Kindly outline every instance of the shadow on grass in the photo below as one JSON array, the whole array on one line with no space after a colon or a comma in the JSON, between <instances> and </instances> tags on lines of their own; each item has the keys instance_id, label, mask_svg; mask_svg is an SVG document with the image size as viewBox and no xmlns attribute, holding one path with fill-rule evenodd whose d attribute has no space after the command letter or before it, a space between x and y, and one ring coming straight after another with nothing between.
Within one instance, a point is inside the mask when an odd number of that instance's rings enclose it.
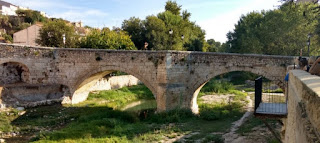
<instances>
[{"instance_id":1,"label":"shadow on grass","mask_svg":"<svg viewBox=\"0 0 320 143\"><path fill-rule=\"evenodd\" d=\"M26 113L14 120L11 124L20 128L21 133L28 133L32 132L38 134L30 141L43 142L61 142L65 141L72 142L100 142L98 140L110 142L126 142L130 141L139 142L146 142L159 141L165 136L173 133L178 134L184 134L188 132L199 132L202 134L198 137L206 137L207 133L214 132L223 132L230 128L232 122L240 118L243 112L239 110L235 110L231 112L226 111L233 107L215 106L209 106L199 115L194 115L190 110L175 110L167 112L154 114L155 109L144 110L135 112L119 111L106 106L96 107L66 107L59 105L54 105L50 106L45 106L36 108L28 109ZM216 114L214 119L205 117L211 115ZM212 113L208 110L212 109Z\"/></svg>"}]
</instances>

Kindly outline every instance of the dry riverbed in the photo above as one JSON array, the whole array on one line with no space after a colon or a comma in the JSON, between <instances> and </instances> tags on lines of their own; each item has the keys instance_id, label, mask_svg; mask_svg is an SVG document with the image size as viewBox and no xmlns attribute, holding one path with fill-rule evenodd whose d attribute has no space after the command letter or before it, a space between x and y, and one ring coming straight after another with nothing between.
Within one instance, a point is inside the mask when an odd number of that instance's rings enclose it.
<instances>
[{"instance_id":1,"label":"dry riverbed","mask_svg":"<svg viewBox=\"0 0 320 143\"><path fill-rule=\"evenodd\" d=\"M257 143L268 143L272 139L272 135L262 123L256 123L256 119L252 116L252 101L247 95L247 100L245 108L246 112L242 117L236 117L236 121L228 123L222 120L204 121L198 119L182 122L158 124L160 126L154 128L150 136L157 138L155 142L162 142L166 143L177 142L212 142L214 139L216 142L235 143ZM84 107L63 107L60 105L54 105L35 108L19 111L16 110L1 112L7 114L12 120L19 119L12 123L16 126L11 131L4 133L0 131L0 142L2 141L17 143L29 142L30 138L38 138L39 133L44 132L50 133L64 128L69 124L77 120L81 114L78 112L88 113L92 112L93 107L88 107L90 102ZM235 95L231 94L227 94L225 95L206 95L201 97L199 101L205 104L218 103L224 102L226 104L232 104ZM122 108L122 110L131 110L139 106L139 110L146 108L140 105L146 103L153 105L154 106L155 102L137 101L138 102L133 102ZM252 119L256 125L252 127L242 127L248 123L249 124ZM111 103L108 101L102 101L98 104L106 104ZM238 129L243 130L242 128L246 128L244 132L239 133ZM278 131L281 125L275 124ZM48 124L48 120L52 120L52 125ZM151 127L157 126L156 124L147 125ZM107 109L99 109L101 112ZM219 137L223 137L220 140Z\"/></svg>"}]
</instances>

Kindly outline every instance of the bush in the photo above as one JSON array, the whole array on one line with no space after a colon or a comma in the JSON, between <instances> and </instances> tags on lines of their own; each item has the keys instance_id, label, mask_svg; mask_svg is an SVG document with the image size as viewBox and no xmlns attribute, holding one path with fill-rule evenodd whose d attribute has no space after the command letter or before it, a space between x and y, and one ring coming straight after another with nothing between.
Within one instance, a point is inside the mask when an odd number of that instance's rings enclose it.
<instances>
[{"instance_id":1,"label":"bush","mask_svg":"<svg viewBox=\"0 0 320 143\"><path fill-rule=\"evenodd\" d=\"M243 104L239 102L233 102L230 104L223 103L217 104L201 104L199 105L200 111L200 118L210 121L214 120L218 120L230 117L232 118L232 117L240 115L243 113L243 108L242 110Z\"/></svg>"},{"instance_id":2,"label":"bush","mask_svg":"<svg viewBox=\"0 0 320 143\"><path fill-rule=\"evenodd\" d=\"M172 110L168 112L165 112L154 114L149 118L148 117L148 121L149 121L153 123L171 123L182 122L191 118L196 117L192 112L192 111L185 109L175 109L177 110Z\"/></svg>"},{"instance_id":3,"label":"bush","mask_svg":"<svg viewBox=\"0 0 320 143\"><path fill-rule=\"evenodd\" d=\"M1 35L3 36L5 40L10 42L11 44L13 41L13 39L10 35L6 34Z\"/></svg>"},{"instance_id":4,"label":"bush","mask_svg":"<svg viewBox=\"0 0 320 143\"><path fill-rule=\"evenodd\" d=\"M209 92L213 93L211 92L218 93L226 93L231 90L235 89L232 83L227 82L227 81L216 80L212 80L208 82L201 90L201 92Z\"/></svg>"}]
</instances>

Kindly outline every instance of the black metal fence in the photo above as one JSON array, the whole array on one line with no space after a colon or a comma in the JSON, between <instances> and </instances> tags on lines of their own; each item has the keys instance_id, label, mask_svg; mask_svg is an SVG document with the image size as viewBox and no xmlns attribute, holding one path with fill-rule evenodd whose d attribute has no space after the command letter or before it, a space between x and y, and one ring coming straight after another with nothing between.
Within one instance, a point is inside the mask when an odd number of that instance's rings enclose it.
<instances>
[{"instance_id":1,"label":"black metal fence","mask_svg":"<svg viewBox=\"0 0 320 143\"><path fill-rule=\"evenodd\" d=\"M277 80L271 81L260 77L255 80L255 100L254 113L257 115L271 115L280 116L287 115L287 96L284 94L286 93L284 88L285 88L287 83L282 81ZM278 79L280 78L276 78L274 79Z\"/></svg>"}]
</instances>

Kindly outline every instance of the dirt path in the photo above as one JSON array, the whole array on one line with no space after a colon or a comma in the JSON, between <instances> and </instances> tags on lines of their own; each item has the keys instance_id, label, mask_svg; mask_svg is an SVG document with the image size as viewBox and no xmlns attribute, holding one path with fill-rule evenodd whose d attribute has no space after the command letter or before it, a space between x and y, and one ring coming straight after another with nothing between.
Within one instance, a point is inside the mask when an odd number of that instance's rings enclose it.
<instances>
[{"instance_id":1,"label":"dirt path","mask_svg":"<svg viewBox=\"0 0 320 143\"><path fill-rule=\"evenodd\" d=\"M243 136L239 136L236 132L241 125L248 119L249 116L253 114L253 101L249 98L251 97L247 96L247 100L250 102L247 105L246 109L247 111L242 117L242 118L237 121L233 123L233 125L228 133L224 134L223 137L225 139L225 143L242 143L247 142L245 137Z\"/></svg>"}]
</instances>

